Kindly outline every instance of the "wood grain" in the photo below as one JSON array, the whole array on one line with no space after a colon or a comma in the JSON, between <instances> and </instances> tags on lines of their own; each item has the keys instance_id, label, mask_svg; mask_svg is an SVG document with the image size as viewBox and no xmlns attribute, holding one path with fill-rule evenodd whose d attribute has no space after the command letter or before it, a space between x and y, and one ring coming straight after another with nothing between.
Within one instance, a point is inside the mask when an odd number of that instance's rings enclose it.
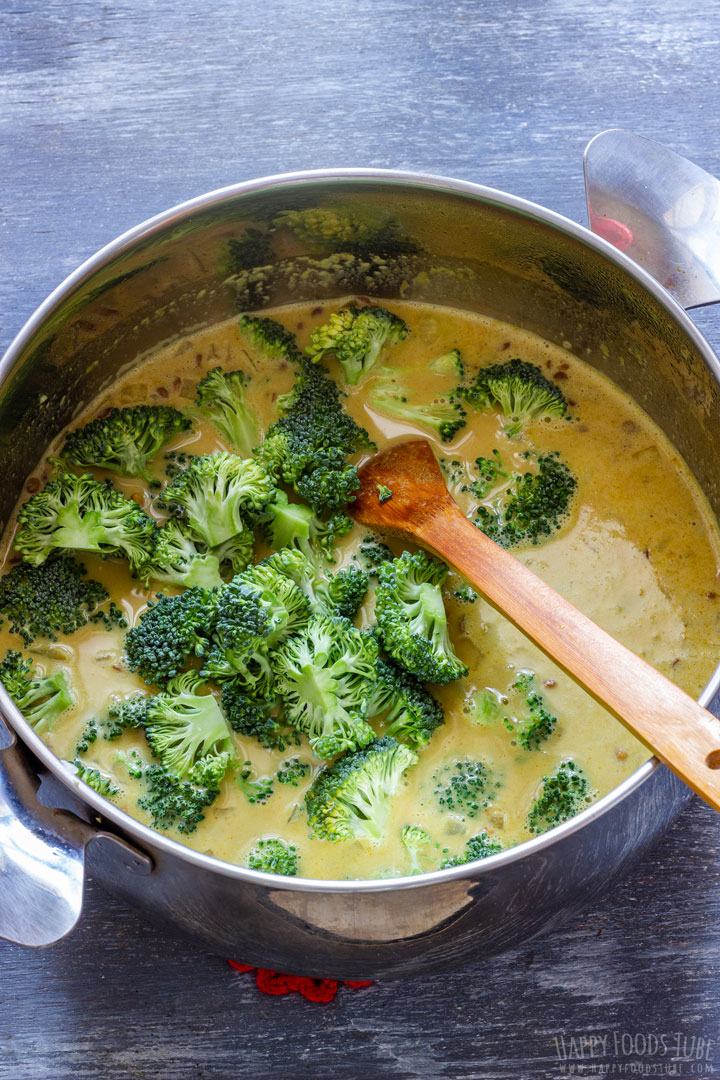
<instances>
[{"instance_id":1,"label":"wood grain","mask_svg":"<svg viewBox=\"0 0 720 1080\"><path fill-rule=\"evenodd\" d=\"M658 0L650 6L619 0L367 0L363 5L347 0L218 0L203 6L188 0L118 0L114 3L5 0L0 12L0 350L62 277L116 234L178 201L235 181L286 170L349 164L427 170L474 180L531 198L577 221L586 221L580 156L587 139L605 127L624 126L659 140L720 175L720 118L717 77L720 0L694 5ZM719 1073L720 820L695 799L660 847L581 919L516 952L486 962L470 957L466 973L342 993L330 1007L258 996L248 976L233 976L223 961L153 929L90 882L81 927L67 942L42 953L0 946L0 1080L298 1080L507 1080L561 1080L555 1037L674 1032L715 1040L710 1066ZM669 1056L626 1054L621 1047L598 1062L619 1069L638 1062L665 1069ZM716 349L720 346L720 310L707 307L692 316ZM680 1078L711 1076L710 1070L679 1063Z\"/></svg>"}]
</instances>

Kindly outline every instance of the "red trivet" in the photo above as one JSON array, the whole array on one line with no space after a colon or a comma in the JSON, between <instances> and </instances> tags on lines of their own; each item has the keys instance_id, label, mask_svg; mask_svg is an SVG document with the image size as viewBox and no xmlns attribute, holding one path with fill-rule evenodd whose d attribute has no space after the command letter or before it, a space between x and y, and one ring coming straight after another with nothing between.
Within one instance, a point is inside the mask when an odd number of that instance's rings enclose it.
<instances>
[{"instance_id":1,"label":"red trivet","mask_svg":"<svg viewBox=\"0 0 720 1080\"><path fill-rule=\"evenodd\" d=\"M293 992L298 992L308 1000L319 1003L331 1002L335 997L340 984L337 980L295 976L229 960L228 962L233 969L241 973L254 971L257 987L261 992L272 995L283 995ZM355 989L372 985L372 981L344 981L342 985Z\"/></svg>"}]
</instances>

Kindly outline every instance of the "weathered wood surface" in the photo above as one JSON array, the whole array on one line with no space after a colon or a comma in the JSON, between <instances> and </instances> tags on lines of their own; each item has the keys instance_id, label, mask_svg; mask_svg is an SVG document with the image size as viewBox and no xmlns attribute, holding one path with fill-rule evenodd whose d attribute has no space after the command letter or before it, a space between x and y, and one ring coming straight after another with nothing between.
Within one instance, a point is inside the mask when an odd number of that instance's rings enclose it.
<instances>
[{"instance_id":1,"label":"weathered wood surface","mask_svg":"<svg viewBox=\"0 0 720 1080\"><path fill-rule=\"evenodd\" d=\"M59 280L109 238L177 201L239 179L298 168L351 164L430 170L480 181L530 198L584 221L581 152L589 137L608 126L624 126L653 137L720 174L720 117L717 82L720 0L695 6L664 0L646 6L619 0L452 0L368 0L364 5L341 0L217 0L210 6L179 0L121 0L113 4L4 1L0 13L0 348ZM477 965L477 972L341 992L332 1006L259 996L249 976L235 976L223 961L151 929L91 883L81 926L69 940L43 953L0 946L0 1080L91 1078L174 1080L377 1078L452 1080L538 1080L566 1075L557 1047L585 1053L569 1064L607 1068L605 1075L629 1075L636 1064L650 1075L709 1076L720 1072L718 819L695 799L661 847L582 919L522 950ZM720 311L709 307L694 316L713 344L720 347ZM701 1055L700 1063L673 1060L678 1032L681 1053Z\"/></svg>"}]
</instances>

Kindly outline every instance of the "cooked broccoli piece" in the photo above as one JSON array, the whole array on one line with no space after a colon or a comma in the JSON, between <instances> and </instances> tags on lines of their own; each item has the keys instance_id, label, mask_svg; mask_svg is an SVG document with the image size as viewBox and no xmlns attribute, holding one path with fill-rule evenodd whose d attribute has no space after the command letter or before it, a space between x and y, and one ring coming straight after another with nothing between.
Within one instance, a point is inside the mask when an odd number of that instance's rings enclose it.
<instances>
[{"instance_id":1,"label":"cooked broccoli piece","mask_svg":"<svg viewBox=\"0 0 720 1080\"><path fill-rule=\"evenodd\" d=\"M359 486L357 467L346 463L347 457L363 449L373 449L374 445L365 431L342 408L339 389L322 366L303 360L298 366L295 386L285 403L287 412L269 428L258 452L258 458L275 479L288 483L308 502L316 513L331 512L344 508L345 504L353 499Z\"/></svg>"},{"instance_id":2,"label":"cooked broccoli piece","mask_svg":"<svg viewBox=\"0 0 720 1080\"><path fill-rule=\"evenodd\" d=\"M107 715L101 722L101 733L104 740L111 741L117 739L127 730L133 730L144 726L146 720L148 705L151 699L148 695L137 692L126 698L118 698L112 701L108 709Z\"/></svg>"},{"instance_id":3,"label":"cooked broccoli piece","mask_svg":"<svg viewBox=\"0 0 720 1080\"><path fill-rule=\"evenodd\" d=\"M453 596L456 601L463 603L474 603L478 597L478 593L468 585L464 584L453 591Z\"/></svg>"},{"instance_id":4,"label":"cooked broccoli piece","mask_svg":"<svg viewBox=\"0 0 720 1080\"><path fill-rule=\"evenodd\" d=\"M537 545L557 531L568 514L570 504L577 487L577 479L556 452L542 453L538 458L538 471L525 473L515 479L498 502L491 508L481 506L477 508L475 523L486 535L505 548L528 544Z\"/></svg>"},{"instance_id":5,"label":"cooked broccoli piece","mask_svg":"<svg viewBox=\"0 0 720 1080\"><path fill-rule=\"evenodd\" d=\"M172 479L185 469L190 461L191 455L183 451L170 451L164 455L165 465L165 474L168 479Z\"/></svg>"},{"instance_id":6,"label":"cooked broccoli piece","mask_svg":"<svg viewBox=\"0 0 720 1080\"><path fill-rule=\"evenodd\" d=\"M296 547L312 559L316 556L316 549L320 549L328 561L333 561L333 550L337 539L347 534L353 528L353 523L347 514L338 511L325 520L320 519L309 506L298 503L290 503L286 494L279 490L274 500L266 509L270 519L266 527L269 543L274 550L290 547Z\"/></svg>"},{"instance_id":7,"label":"cooked broccoli piece","mask_svg":"<svg viewBox=\"0 0 720 1080\"><path fill-rule=\"evenodd\" d=\"M195 586L210 588L221 587L224 583L220 570L220 560L216 554L208 550L204 544L195 538L192 531L184 521L170 519L164 527L157 529L151 555L151 561L138 568L137 575L146 586L151 579L187 588Z\"/></svg>"},{"instance_id":8,"label":"cooked broccoli piece","mask_svg":"<svg viewBox=\"0 0 720 1080\"><path fill-rule=\"evenodd\" d=\"M212 549L211 553L218 561L221 567L226 563L230 563L233 573L238 574L248 568L253 561L254 555L254 533L249 529L245 529Z\"/></svg>"},{"instance_id":9,"label":"cooked broccoli piece","mask_svg":"<svg viewBox=\"0 0 720 1080\"><path fill-rule=\"evenodd\" d=\"M275 485L265 469L253 459L241 458L227 452L219 452L191 458L187 468L177 475L165 489L162 496L162 504L174 515L186 519L190 530L212 549L243 533L257 523L266 507L275 496Z\"/></svg>"},{"instance_id":10,"label":"cooked broccoli piece","mask_svg":"<svg viewBox=\"0 0 720 1080\"><path fill-rule=\"evenodd\" d=\"M270 359L283 359L296 360L300 354L294 335L279 323L269 318L253 316L245 314L239 319L238 328L240 335L254 348Z\"/></svg>"},{"instance_id":11,"label":"cooked broccoli piece","mask_svg":"<svg viewBox=\"0 0 720 1080\"><path fill-rule=\"evenodd\" d=\"M284 784L288 784L297 787L299 781L304 779L309 773L311 768L310 764L297 756L285 761L283 766L276 773L276 777L279 783Z\"/></svg>"},{"instance_id":12,"label":"cooked broccoli piece","mask_svg":"<svg viewBox=\"0 0 720 1080\"><path fill-rule=\"evenodd\" d=\"M197 385L196 403L200 408L201 414L212 423L234 452L245 458L250 457L260 441L260 430L256 413L245 402L245 386L249 377L240 369L225 373L219 366L210 371Z\"/></svg>"},{"instance_id":13,"label":"cooked broccoli piece","mask_svg":"<svg viewBox=\"0 0 720 1080\"><path fill-rule=\"evenodd\" d=\"M501 715L500 695L495 692L482 691L469 700L466 704L464 711L469 716L471 723L483 726L492 726Z\"/></svg>"},{"instance_id":14,"label":"cooked broccoli piece","mask_svg":"<svg viewBox=\"0 0 720 1080\"><path fill-rule=\"evenodd\" d=\"M36 675L32 667L32 660L24 660L20 652L8 651L0 664L0 679L8 694L25 718L39 734L52 730L59 716L74 705L74 697L63 669L49 676Z\"/></svg>"},{"instance_id":15,"label":"cooked broccoli piece","mask_svg":"<svg viewBox=\"0 0 720 1080\"><path fill-rule=\"evenodd\" d=\"M210 781L206 784L197 784L179 779L159 764L128 766L132 774L143 779L146 793L138 800L139 807L150 813L152 827L166 829L175 827L180 834L191 834L204 819L204 810L211 805L219 793L218 785Z\"/></svg>"},{"instance_id":16,"label":"cooked broccoli piece","mask_svg":"<svg viewBox=\"0 0 720 1080\"><path fill-rule=\"evenodd\" d=\"M169 406L138 405L121 409L115 408L107 415L69 433L66 437L60 456L66 462L74 466L99 467L127 476L136 476L153 484L154 479L147 466L166 442L176 434L191 429L191 421L176 409Z\"/></svg>"},{"instance_id":17,"label":"cooked broccoli piece","mask_svg":"<svg viewBox=\"0 0 720 1080\"><path fill-rule=\"evenodd\" d=\"M469 839L462 854L443 860L440 868L443 869L461 865L489 857L503 850L502 844L492 838L484 831Z\"/></svg>"},{"instance_id":18,"label":"cooked broccoli piece","mask_svg":"<svg viewBox=\"0 0 720 1080\"><path fill-rule=\"evenodd\" d=\"M419 759L409 747L388 736L375 740L363 749L346 753L316 777L306 795L306 805L309 823L317 836L335 842L360 838L381 839L386 828L392 798L396 794L405 771Z\"/></svg>"},{"instance_id":19,"label":"cooked broccoli piece","mask_svg":"<svg viewBox=\"0 0 720 1080\"><path fill-rule=\"evenodd\" d=\"M352 619L363 602L368 586L367 576L352 564L344 569L332 574L321 568L316 559L310 558L298 550L286 548L269 557L264 563L294 582L309 599L310 610Z\"/></svg>"},{"instance_id":20,"label":"cooked broccoli piece","mask_svg":"<svg viewBox=\"0 0 720 1080\"><path fill-rule=\"evenodd\" d=\"M429 361L428 368L436 374L451 376L455 378L459 384L463 382L465 373L464 364L460 353L458 349L453 349Z\"/></svg>"},{"instance_id":21,"label":"cooked broccoli piece","mask_svg":"<svg viewBox=\"0 0 720 1080\"><path fill-rule=\"evenodd\" d=\"M76 758L87 753L91 745L97 741L99 732L97 720L92 716L87 722L85 727L76 745L75 754Z\"/></svg>"},{"instance_id":22,"label":"cooked broccoli piece","mask_svg":"<svg viewBox=\"0 0 720 1080\"><path fill-rule=\"evenodd\" d=\"M536 691L534 676L531 672L520 672L512 688L521 696L525 716L519 717L504 716L505 727L514 735L513 741L526 750L538 749L543 741L553 735L558 719L546 709L542 696Z\"/></svg>"},{"instance_id":23,"label":"cooked broccoli piece","mask_svg":"<svg viewBox=\"0 0 720 1080\"><path fill-rule=\"evenodd\" d=\"M583 770L569 759L560 763L553 775L543 777L541 792L531 808L528 818L528 827L531 833L542 833L572 818L591 801L591 792Z\"/></svg>"},{"instance_id":24,"label":"cooked broccoli piece","mask_svg":"<svg viewBox=\"0 0 720 1080\"><path fill-rule=\"evenodd\" d=\"M128 667L150 684L162 684L180 674L192 656L203 656L208 650L210 637L214 624L220 590L210 590L194 587L176 596L159 595L156 603L150 603L138 622L126 635L125 647Z\"/></svg>"},{"instance_id":25,"label":"cooked broccoli piece","mask_svg":"<svg viewBox=\"0 0 720 1080\"><path fill-rule=\"evenodd\" d=\"M478 475L478 479L473 479L469 485L464 485L463 490L470 491L477 499L484 499L500 478L507 478L508 474L503 470L500 452L493 448L492 457L478 457L475 461L475 467Z\"/></svg>"},{"instance_id":26,"label":"cooked broccoli piece","mask_svg":"<svg viewBox=\"0 0 720 1080\"><path fill-rule=\"evenodd\" d=\"M487 767L481 762L474 759L467 758L443 765L433 774L435 799L443 810L470 818L476 817L489 803L491 794L495 787Z\"/></svg>"},{"instance_id":27,"label":"cooked broccoli piece","mask_svg":"<svg viewBox=\"0 0 720 1080\"><path fill-rule=\"evenodd\" d=\"M375 611L382 643L393 659L425 682L446 683L467 674L468 669L455 654L449 635L441 588L447 574L447 565L422 551L414 553L406 551L398 558L379 567Z\"/></svg>"},{"instance_id":28,"label":"cooked broccoli piece","mask_svg":"<svg viewBox=\"0 0 720 1080\"><path fill-rule=\"evenodd\" d=\"M371 719L388 709L383 721L386 734L417 749L427 744L436 728L444 723L444 712L442 706L423 686L414 675L389 660L378 658L376 665L376 676L368 707L368 715Z\"/></svg>"},{"instance_id":29,"label":"cooked broccoli piece","mask_svg":"<svg viewBox=\"0 0 720 1080\"><path fill-rule=\"evenodd\" d=\"M377 484L379 502L382 504L392 498L393 492L387 485Z\"/></svg>"},{"instance_id":30,"label":"cooked broccoli piece","mask_svg":"<svg viewBox=\"0 0 720 1080\"><path fill-rule=\"evenodd\" d=\"M377 645L372 637L354 628L349 621L318 612L305 627L280 646L273 655L278 694L282 698L286 717L293 725L308 736L312 749L318 757L331 757L346 750L366 745L376 736L366 719L368 702L375 673Z\"/></svg>"},{"instance_id":31,"label":"cooked broccoli piece","mask_svg":"<svg viewBox=\"0 0 720 1080\"><path fill-rule=\"evenodd\" d=\"M212 647L203 670L204 675L218 680L238 678L252 696L270 696L274 674L267 654L290 634L302 627L310 617L309 600L294 583L266 562L251 568L239 575L219 593Z\"/></svg>"},{"instance_id":32,"label":"cooked broccoli piece","mask_svg":"<svg viewBox=\"0 0 720 1080\"><path fill-rule=\"evenodd\" d=\"M368 535L362 539L359 550L353 557L367 573L369 577L377 577L379 567L385 562L392 562L395 557L392 551L378 536Z\"/></svg>"},{"instance_id":33,"label":"cooked broccoli piece","mask_svg":"<svg viewBox=\"0 0 720 1080\"><path fill-rule=\"evenodd\" d=\"M40 637L54 642L59 634L69 635L88 623L102 623L108 630L114 625L124 628L127 624L121 610L112 602L106 605L110 595L101 583L86 577L86 567L69 556L52 558L38 566L21 563L14 566L0 578L0 625L7 621L11 633L18 634L27 646Z\"/></svg>"},{"instance_id":34,"label":"cooked broccoli piece","mask_svg":"<svg viewBox=\"0 0 720 1080\"><path fill-rule=\"evenodd\" d=\"M407 423L422 427L434 433L444 442L451 442L457 433L466 423L466 413L458 396L454 391L438 397L430 404L415 404L410 401L410 392L400 378L400 373L392 369L385 369L385 373L375 380L368 402L369 406L376 411Z\"/></svg>"},{"instance_id":35,"label":"cooked broccoli piece","mask_svg":"<svg viewBox=\"0 0 720 1080\"><path fill-rule=\"evenodd\" d=\"M253 772L250 761L245 761L243 765L235 774L235 782L251 804L265 804L274 792L272 778L266 777L253 780Z\"/></svg>"},{"instance_id":36,"label":"cooked broccoli piece","mask_svg":"<svg viewBox=\"0 0 720 1080\"><path fill-rule=\"evenodd\" d=\"M126 498L114 488L109 480L97 481L89 474L80 476L70 473L61 473L45 485L44 489L31 497L21 508L17 516L18 528L14 542L15 547L31 565L40 565L55 551L75 550L96 552L104 556L126 556L133 568L147 560L153 541L156 524L132 499Z\"/></svg>"},{"instance_id":37,"label":"cooked broccoli piece","mask_svg":"<svg viewBox=\"0 0 720 1080\"><path fill-rule=\"evenodd\" d=\"M541 418L563 418L567 411L567 402L559 388L548 380L537 365L516 358L502 364L496 364L480 369L472 383L461 391L464 400L470 405L483 410L496 403L511 422L504 429L508 437L518 437L529 422Z\"/></svg>"},{"instance_id":38,"label":"cooked broccoli piece","mask_svg":"<svg viewBox=\"0 0 720 1080\"><path fill-rule=\"evenodd\" d=\"M287 876L298 876L298 855L296 847L279 838L262 838L251 850L248 855L246 864L248 868L269 873Z\"/></svg>"},{"instance_id":39,"label":"cooked broccoli piece","mask_svg":"<svg viewBox=\"0 0 720 1080\"><path fill-rule=\"evenodd\" d=\"M213 782L210 786L217 786L233 759L234 749L230 728L213 694L200 692L205 688L204 680L195 672L185 672L169 683L165 691L151 698L147 703L144 722L145 734L154 755L167 770L178 778L207 784L211 777Z\"/></svg>"},{"instance_id":40,"label":"cooked broccoli piece","mask_svg":"<svg viewBox=\"0 0 720 1080\"><path fill-rule=\"evenodd\" d=\"M106 797L111 798L120 794L120 789L115 782L113 778L103 773L96 768L84 765L77 757L73 763L77 773L78 778L93 789L99 794Z\"/></svg>"},{"instance_id":41,"label":"cooked broccoli piece","mask_svg":"<svg viewBox=\"0 0 720 1080\"><path fill-rule=\"evenodd\" d=\"M309 347L305 351L314 363L329 353L335 355L342 366L347 382L351 385L357 384L372 368L384 347L399 343L408 336L409 330L403 320L381 307L360 307L352 305L331 315L327 323L311 331Z\"/></svg>"},{"instance_id":42,"label":"cooked broccoli piece","mask_svg":"<svg viewBox=\"0 0 720 1080\"><path fill-rule=\"evenodd\" d=\"M231 727L240 734L256 738L263 747L283 751L291 745L300 746L300 739L297 732L286 724L281 715L275 715L277 708L277 701L276 697L264 698L255 698L249 695L240 681L227 680L222 683L221 702L222 708Z\"/></svg>"},{"instance_id":43,"label":"cooked broccoli piece","mask_svg":"<svg viewBox=\"0 0 720 1080\"><path fill-rule=\"evenodd\" d=\"M410 873L414 875L424 872L419 860L424 857L424 850L432 840L431 836L423 829L419 826L415 825L407 825L402 828L401 838L410 858Z\"/></svg>"}]
</instances>

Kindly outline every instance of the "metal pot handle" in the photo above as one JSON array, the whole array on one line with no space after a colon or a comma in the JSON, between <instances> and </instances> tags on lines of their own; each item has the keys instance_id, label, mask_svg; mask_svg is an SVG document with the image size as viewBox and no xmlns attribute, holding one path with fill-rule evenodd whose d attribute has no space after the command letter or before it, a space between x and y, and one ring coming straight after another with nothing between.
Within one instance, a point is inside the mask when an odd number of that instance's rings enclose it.
<instances>
[{"instance_id":1,"label":"metal pot handle","mask_svg":"<svg viewBox=\"0 0 720 1080\"><path fill-rule=\"evenodd\" d=\"M76 926L82 910L86 850L90 844L101 845L105 857L120 857L126 869L146 876L152 869L151 861L114 834L103 831L67 809L52 809L38 799L41 782L36 761L0 718L0 939L31 947L49 946L64 937ZM75 802L63 791L63 801ZM77 802L79 813L85 809Z\"/></svg>"},{"instance_id":2,"label":"metal pot handle","mask_svg":"<svg viewBox=\"0 0 720 1080\"><path fill-rule=\"evenodd\" d=\"M687 309L720 301L720 181L691 162L652 140L621 129L610 129L595 136L585 148L584 167L590 229L627 254L651 274Z\"/></svg>"}]
</instances>

